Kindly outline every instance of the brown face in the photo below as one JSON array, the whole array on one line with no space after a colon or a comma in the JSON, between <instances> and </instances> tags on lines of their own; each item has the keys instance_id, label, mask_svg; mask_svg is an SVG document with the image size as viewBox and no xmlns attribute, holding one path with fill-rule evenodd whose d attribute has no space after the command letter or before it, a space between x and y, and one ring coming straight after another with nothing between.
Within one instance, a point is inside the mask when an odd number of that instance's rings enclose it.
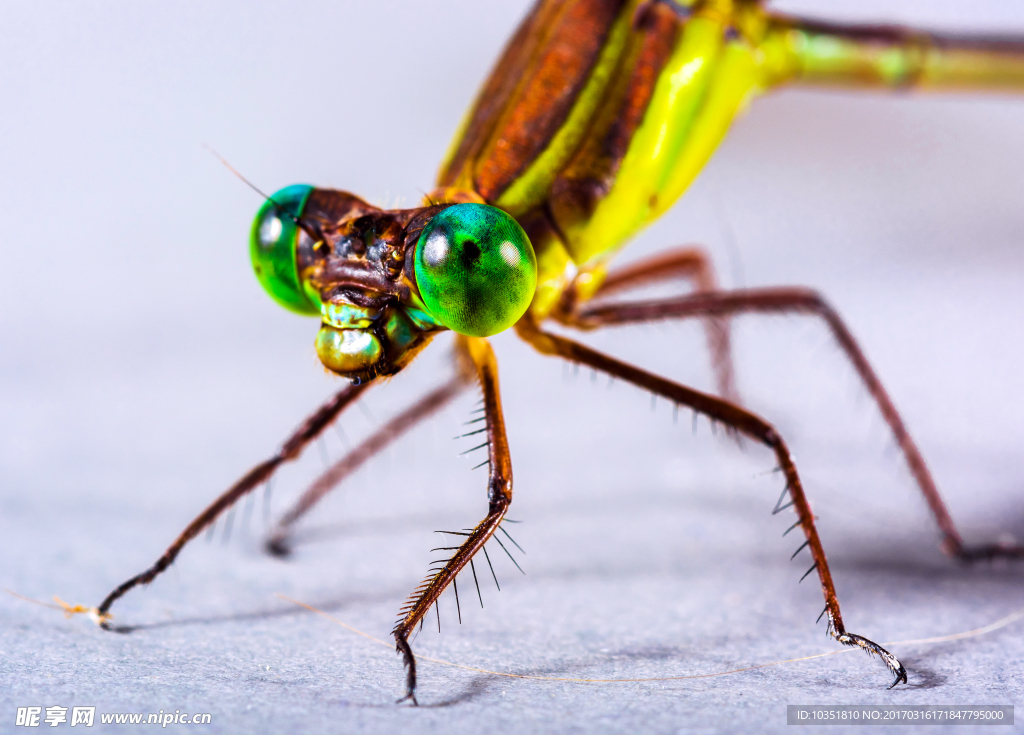
<instances>
[{"instance_id":1,"label":"brown face","mask_svg":"<svg viewBox=\"0 0 1024 735\"><path fill-rule=\"evenodd\" d=\"M316 342L317 354L328 369L358 382L398 372L443 327L426 313L415 286L413 259L416 241L425 224L447 204L406 210L381 210L346 192L314 188L302 210L297 248L297 269L300 280L320 296L322 323Z\"/></svg>"}]
</instances>

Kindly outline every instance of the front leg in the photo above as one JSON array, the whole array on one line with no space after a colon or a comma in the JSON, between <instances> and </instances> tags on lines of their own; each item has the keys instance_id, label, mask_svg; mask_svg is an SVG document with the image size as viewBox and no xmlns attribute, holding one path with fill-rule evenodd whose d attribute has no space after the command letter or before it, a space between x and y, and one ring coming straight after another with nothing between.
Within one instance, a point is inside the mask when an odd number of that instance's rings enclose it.
<instances>
[{"instance_id":1,"label":"front leg","mask_svg":"<svg viewBox=\"0 0 1024 735\"><path fill-rule=\"evenodd\" d=\"M350 385L340 390L305 420L286 440L276 454L254 467L201 512L179 535L152 566L127 580L110 592L97 609L96 618L101 627L110 629L109 620L112 616L109 611L114 602L136 586L148 584L172 564L184 546L213 524L222 513L248 494L270 479L281 464L292 461L300 455L304 448L338 417L345 408L355 402L372 383L364 383L360 385Z\"/></svg>"},{"instance_id":2,"label":"front leg","mask_svg":"<svg viewBox=\"0 0 1024 735\"><path fill-rule=\"evenodd\" d=\"M402 654L406 672L406 694L399 702L409 699L415 706L416 670L415 659L408 641L410 634L445 590L498 529L510 504L512 496L512 470L500 396L496 358L488 342L483 338L461 337L458 345L472 362L483 392L489 464L488 496L489 506L487 516L467 535L465 540L439 570L430 574L412 594L400 612L401 618L393 630L397 650Z\"/></svg>"}]
</instances>

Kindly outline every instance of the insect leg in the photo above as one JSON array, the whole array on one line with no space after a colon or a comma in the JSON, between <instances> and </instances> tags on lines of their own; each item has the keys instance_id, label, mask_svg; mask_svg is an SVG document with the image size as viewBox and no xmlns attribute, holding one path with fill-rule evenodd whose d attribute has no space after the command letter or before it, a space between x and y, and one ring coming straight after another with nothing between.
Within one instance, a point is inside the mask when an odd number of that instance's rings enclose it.
<instances>
[{"instance_id":1,"label":"insect leg","mask_svg":"<svg viewBox=\"0 0 1024 735\"><path fill-rule=\"evenodd\" d=\"M831 635L842 644L860 647L870 654L879 656L895 677L892 685L907 680L906 671L897 658L877 644L861 636L847 632L843 623L834 585L820 538L794 462L785 443L774 427L758 416L729 402L670 381L598 352L577 342L542 331L526 316L516 324L518 334L543 354L562 357L608 373L701 413L764 445L773 451L786 480L786 486L815 564L808 572L816 570L825 600Z\"/></svg>"},{"instance_id":2,"label":"insect leg","mask_svg":"<svg viewBox=\"0 0 1024 735\"><path fill-rule=\"evenodd\" d=\"M237 501L269 479L280 465L298 457L306 445L330 425L345 408L356 400L372 383L364 383L360 385L350 385L339 391L307 418L285 441L276 454L254 467L196 517L163 553L151 567L124 582L108 594L97 610L103 627L110 628L104 617L114 602L139 584L147 584L172 564L178 554L185 545L213 523L222 512L234 505Z\"/></svg>"},{"instance_id":3,"label":"insect leg","mask_svg":"<svg viewBox=\"0 0 1024 735\"><path fill-rule=\"evenodd\" d=\"M694 245L675 248L668 251L612 271L607 275L596 292L595 297L601 297L665 280L674 279L683 279L691 281L696 291L717 291L717 282L711 258L702 247Z\"/></svg>"},{"instance_id":4,"label":"insect leg","mask_svg":"<svg viewBox=\"0 0 1024 735\"><path fill-rule=\"evenodd\" d=\"M713 264L705 249L699 246L683 246L612 271L604 279L593 298L598 299L662 281L681 279L689 281L696 293L715 292L718 288ZM739 402L731 353L730 325L728 316L709 316L702 320L719 395L733 402ZM570 289L567 303L562 304L562 309L555 316L568 325L574 325L577 306Z\"/></svg>"},{"instance_id":5,"label":"insect leg","mask_svg":"<svg viewBox=\"0 0 1024 735\"><path fill-rule=\"evenodd\" d=\"M460 372L449 381L436 388L383 426L322 473L280 519L273 533L266 541L266 549L275 555L284 556L290 552L289 538L293 525L327 494L345 479L361 467L364 463L422 420L426 419L444 407L468 386L471 376L468 372Z\"/></svg>"},{"instance_id":6,"label":"insect leg","mask_svg":"<svg viewBox=\"0 0 1024 735\"><path fill-rule=\"evenodd\" d=\"M415 703L416 673L415 660L408 642L409 635L456 576L493 535L504 517L512 499L512 470L498 383L497 361L489 344L485 339L464 337L459 340L475 368L482 389L487 427L489 462L488 498L489 504L487 516L465 535L465 540L454 552L441 569L429 575L409 598L393 631L397 649L402 655L406 670L406 694L400 701L408 699Z\"/></svg>"},{"instance_id":7,"label":"insect leg","mask_svg":"<svg viewBox=\"0 0 1024 735\"><path fill-rule=\"evenodd\" d=\"M747 313L809 314L821 317L856 370L890 428L935 518L942 537L941 547L947 554L968 561L998 557L1024 557L1024 546L990 544L977 547L966 547L942 499L921 453L909 433L894 404L852 334L838 314L817 291L799 287L781 287L700 293L676 299L608 305L584 305L574 315L573 326L583 329L591 329L601 326L674 318L686 318Z\"/></svg>"}]
</instances>

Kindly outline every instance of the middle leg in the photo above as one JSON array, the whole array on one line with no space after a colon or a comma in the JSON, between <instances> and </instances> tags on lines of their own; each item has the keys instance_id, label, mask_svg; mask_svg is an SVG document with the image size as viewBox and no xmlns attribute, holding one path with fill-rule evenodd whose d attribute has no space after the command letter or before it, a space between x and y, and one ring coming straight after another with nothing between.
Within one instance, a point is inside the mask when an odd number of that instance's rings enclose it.
<instances>
[{"instance_id":1,"label":"middle leg","mask_svg":"<svg viewBox=\"0 0 1024 735\"><path fill-rule=\"evenodd\" d=\"M895 678L889 688L907 680L906 670L896 657L876 643L862 636L848 632L845 628L830 571L812 513L789 449L775 428L758 416L734 404L665 379L603 354L577 342L541 330L526 316L515 325L519 335L541 353L564 358L615 376L674 402L689 407L767 447L772 450L786 479L783 499L787 493L791 502L782 508L792 506L797 515L797 523L804 531L805 543L815 563L804 576L816 570L825 600L823 615L827 614L830 634L840 643L861 648L871 655L878 655Z\"/></svg>"},{"instance_id":2,"label":"middle leg","mask_svg":"<svg viewBox=\"0 0 1024 735\"><path fill-rule=\"evenodd\" d=\"M681 279L691 282L695 294L713 293L718 290L714 267L705 249L699 246L691 245L672 249L645 260L613 270L606 276L593 297L597 302L606 297L667 280ZM729 316L725 315L710 315L702 319L718 394L730 402L739 403L732 357ZM570 288L566 292L555 317L564 324L575 326L579 305L575 288Z\"/></svg>"}]
</instances>

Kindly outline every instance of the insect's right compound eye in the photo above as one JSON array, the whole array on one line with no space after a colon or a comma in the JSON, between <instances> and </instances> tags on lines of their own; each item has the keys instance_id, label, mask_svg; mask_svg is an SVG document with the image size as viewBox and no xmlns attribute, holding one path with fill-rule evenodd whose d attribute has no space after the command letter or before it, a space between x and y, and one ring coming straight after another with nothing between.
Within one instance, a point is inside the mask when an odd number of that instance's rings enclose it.
<instances>
[{"instance_id":1,"label":"insect's right compound eye","mask_svg":"<svg viewBox=\"0 0 1024 735\"><path fill-rule=\"evenodd\" d=\"M473 203L464 203L451 206L438 213L424 228L416 244L414 268L419 293L431 316L448 328L463 335L485 337L496 334L512 326L527 310L534 294L537 278L536 257L528 237L516 220L497 207Z\"/></svg>"},{"instance_id":2,"label":"insect's right compound eye","mask_svg":"<svg viewBox=\"0 0 1024 735\"><path fill-rule=\"evenodd\" d=\"M275 301L292 311L307 315L320 315L320 306L316 296L303 287L298 273L296 248L299 230L295 220L301 216L307 199L314 187L302 184L284 188L275 193L260 209L253 223L250 239L250 253L254 270L260 283Z\"/></svg>"}]
</instances>

